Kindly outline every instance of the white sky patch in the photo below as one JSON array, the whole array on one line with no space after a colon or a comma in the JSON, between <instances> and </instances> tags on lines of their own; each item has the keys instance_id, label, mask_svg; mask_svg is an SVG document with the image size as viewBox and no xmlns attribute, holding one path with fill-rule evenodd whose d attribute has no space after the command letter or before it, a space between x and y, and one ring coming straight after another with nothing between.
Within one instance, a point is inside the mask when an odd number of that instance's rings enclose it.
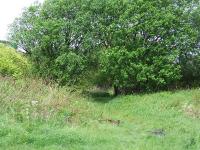
<instances>
[{"instance_id":1,"label":"white sky patch","mask_svg":"<svg viewBox=\"0 0 200 150\"><path fill-rule=\"evenodd\" d=\"M0 40L5 40L7 39L8 27L14 20L17 17L22 13L23 9L24 8L29 6L36 1L41 2L45 1L43 0L0 0Z\"/></svg>"}]
</instances>

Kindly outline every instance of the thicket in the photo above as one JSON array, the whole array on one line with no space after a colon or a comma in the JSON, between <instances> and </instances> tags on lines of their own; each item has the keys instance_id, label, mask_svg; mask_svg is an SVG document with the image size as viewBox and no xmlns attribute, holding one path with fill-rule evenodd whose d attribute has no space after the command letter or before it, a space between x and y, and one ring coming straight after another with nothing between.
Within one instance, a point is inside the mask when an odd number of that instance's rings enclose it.
<instances>
[{"instance_id":1,"label":"thicket","mask_svg":"<svg viewBox=\"0 0 200 150\"><path fill-rule=\"evenodd\" d=\"M11 76L15 78L19 78L24 76L29 73L28 72L30 68L30 63L29 65L28 60L19 53L16 52L15 49L12 48L4 45L5 44L0 44L0 74L4 76Z\"/></svg>"},{"instance_id":2,"label":"thicket","mask_svg":"<svg viewBox=\"0 0 200 150\"><path fill-rule=\"evenodd\" d=\"M55 80L62 84L77 84L84 78L100 86L114 86L116 94L147 91L152 91L170 88L178 85L182 85L196 82L197 84L200 80L199 37L199 22L200 18L198 1L176 0L168 0L164 1L158 0L46 0L43 5L36 3L25 10L21 16L14 21L10 28L10 40L18 45L18 47L23 48L30 57L38 74Z\"/></svg>"}]
</instances>

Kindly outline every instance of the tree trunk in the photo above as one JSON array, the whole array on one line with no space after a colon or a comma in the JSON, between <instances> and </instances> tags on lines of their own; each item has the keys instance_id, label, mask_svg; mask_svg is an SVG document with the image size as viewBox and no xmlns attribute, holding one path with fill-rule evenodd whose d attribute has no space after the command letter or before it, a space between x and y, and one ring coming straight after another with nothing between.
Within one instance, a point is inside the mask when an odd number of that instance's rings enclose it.
<instances>
[{"instance_id":1,"label":"tree trunk","mask_svg":"<svg viewBox=\"0 0 200 150\"><path fill-rule=\"evenodd\" d=\"M116 86L114 86L114 96L118 96L120 93L119 88Z\"/></svg>"}]
</instances>

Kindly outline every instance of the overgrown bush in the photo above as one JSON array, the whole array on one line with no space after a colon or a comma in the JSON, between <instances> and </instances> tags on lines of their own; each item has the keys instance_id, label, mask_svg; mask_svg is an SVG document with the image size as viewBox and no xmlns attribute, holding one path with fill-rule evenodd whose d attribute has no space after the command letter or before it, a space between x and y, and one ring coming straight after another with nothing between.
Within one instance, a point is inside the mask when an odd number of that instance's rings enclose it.
<instances>
[{"instance_id":1,"label":"overgrown bush","mask_svg":"<svg viewBox=\"0 0 200 150\"><path fill-rule=\"evenodd\" d=\"M16 78L22 77L23 76L27 74L29 70L30 66L26 58L21 55L22 54L17 53L15 49L8 47L2 44L0 44L0 74L4 75L12 76Z\"/></svg>"}]
</instances>

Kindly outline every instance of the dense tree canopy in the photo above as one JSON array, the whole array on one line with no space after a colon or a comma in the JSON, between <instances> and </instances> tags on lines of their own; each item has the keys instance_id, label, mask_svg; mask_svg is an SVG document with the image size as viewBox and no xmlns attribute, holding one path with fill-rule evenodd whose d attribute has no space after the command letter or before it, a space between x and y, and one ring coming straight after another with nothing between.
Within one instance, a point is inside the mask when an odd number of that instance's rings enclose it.
<instances>
[{"instance_id":1,"label":"dense tree canopy","mask_svg":"<svg viewBox=\"0 0 200 150\"><path fill-rule=\"evenodd\" d=\"M36 3L25 10L20 18L17 18L10 28L10 39L27 52L33 62L38 73L43 76L47 76L58 81L62 84L68 83L73 84L78 83L83 76L87 76L90 72L94 72L101 84L106 84L115 87L116 91L120 92L129 93L135 91L148 91L164 89L173 86L177 83L186 79L192 82L194 78L199 78L199 54L198 41L199 29L195 27L199 25L199 18L197 11L198 6L195 1L179 0L168 0L164 1L160 0L46 0L43 5ZM190 70L190 64L192 64L192 70Z\"/></svg>"}]
</instances>

